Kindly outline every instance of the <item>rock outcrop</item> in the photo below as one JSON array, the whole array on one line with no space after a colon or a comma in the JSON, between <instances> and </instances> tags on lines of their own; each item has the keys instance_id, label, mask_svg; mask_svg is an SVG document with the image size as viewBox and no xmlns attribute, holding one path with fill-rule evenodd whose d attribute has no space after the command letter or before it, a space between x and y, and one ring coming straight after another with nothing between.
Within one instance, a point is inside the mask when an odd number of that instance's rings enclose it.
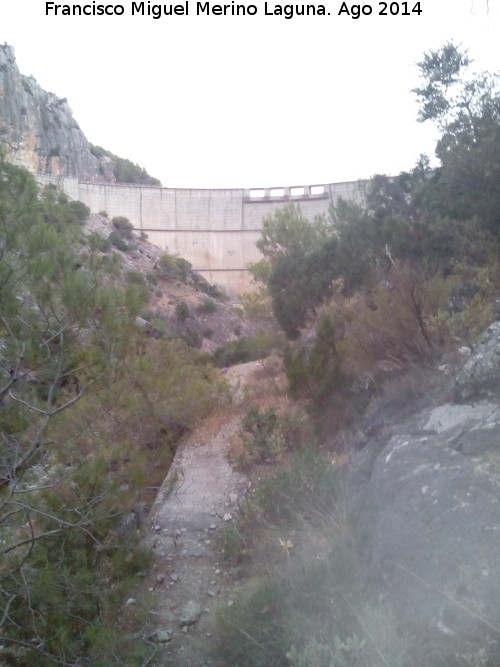
<instances>
[{"instance_id":1,"label":"rock outcrop","mask_svg":"<svg viewBox=\"0 0 500 667\"><path fill-rule=\"evenodd\" d=\"M362 450L353 455L349 475L351 490L351 512L361 556L366 588L379 600L390 604L402 628L420 639L419 665L500 664L500 326L498 322L491 325L480 340L470 359L452 382L438 392L435 388L396 424L392 415L391 426L382 428L375 438L361 437ZM490 662L461 662L458 657L478 655L482 649Z\"/></svg>"},{"instance_id":2,"label":"rock outcrop","mask_svg":"<svg viewBox=\"0 0 500 667\"><path fill-rule=\"evenodd\" d=\"M95 156L92 152L92 147L75 120L66 100L42 89L33 77L21 75L15 61L14 50L10 45L0 45L0 144L5 146L9 160L28 169L31 173L55 177L61 176L72 177L88 182L115 182L112 159L107 155Z\"/></svg>"}]
</instances>

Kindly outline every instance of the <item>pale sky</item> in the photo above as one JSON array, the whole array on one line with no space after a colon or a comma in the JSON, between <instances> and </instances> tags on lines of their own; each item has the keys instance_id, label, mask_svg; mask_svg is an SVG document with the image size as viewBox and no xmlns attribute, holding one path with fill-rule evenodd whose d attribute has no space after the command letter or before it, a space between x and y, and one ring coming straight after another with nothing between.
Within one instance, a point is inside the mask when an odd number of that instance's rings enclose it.
<instances>
[{"instance_id":1,"label":"pale sky","mask_svg":"<svg viewBox=\"0 0 500 667\"><path fill-rule=\"evenodd\" d=\"M384 3L365 3L373 12L356 20L340 12L341 0L324 0L327 16L266 17L264 0L235 0L240 4L257 6L256 16L196 16L197 0L189 0L188 15L163 16L159 19L132 14L132 1L122 1L123 16L45 16L46 0L2 0L0 11L0 40L14 46L21 73L34 76L42 87L67 99L77 121L89 141L140 164L169 187L265 187L335 182L369 177L376 173L394 174L412 167L422 152L433 155L437 131L430 125L416 123L417 105L410 89L418 84L416 63L426 50L439 48L449 39L468 48L478 68L500 71L500 10L498 0L476 0L421 0L421 14L391 16L389 9L415 8L414 1L388 4L388 17L378 15ZM92 6L108 0L79 0ZM277 3L267 2L268 11L273 11Z\"/></svg>"}]
</instances>

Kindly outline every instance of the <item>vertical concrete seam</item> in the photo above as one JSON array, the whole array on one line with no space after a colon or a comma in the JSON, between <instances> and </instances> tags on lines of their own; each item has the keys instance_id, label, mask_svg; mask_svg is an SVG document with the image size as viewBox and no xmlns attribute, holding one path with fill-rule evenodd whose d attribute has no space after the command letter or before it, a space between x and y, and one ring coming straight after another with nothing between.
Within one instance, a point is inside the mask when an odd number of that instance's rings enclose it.
<instances>
[{"instance_id":1,"label":"vertical concrete seam","mask_svg":"<svg viewBox=\"0 0 500 667\"><path fill-rule=\"evenodd\" d=\"M141 233L143 230L143 189L141 186L140 190L139 205L139 209L140 225Z\"/></svg>"},{"instance_id":2,"label":"vertical concrete seam","mask_svg":"<svg viewBox=\"0 0 500 667\"><path fill-rule=\"evenodd\" d=\"M176 231L178 227L177 218L177 189L174 189L174 228Z\"/></svg>"}]
</instances>

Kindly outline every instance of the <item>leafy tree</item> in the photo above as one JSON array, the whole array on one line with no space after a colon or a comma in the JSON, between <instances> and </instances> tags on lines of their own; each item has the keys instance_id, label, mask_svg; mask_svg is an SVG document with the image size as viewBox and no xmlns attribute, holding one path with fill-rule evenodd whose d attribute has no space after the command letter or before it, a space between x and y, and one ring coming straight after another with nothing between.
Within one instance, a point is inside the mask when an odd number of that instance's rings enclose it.
<instances>
[{"instance_id":1,"label":"leafy tree","mask_svg":"<svg viewBox=\"0 0 500 667\"><path fill-rule=\"evenodd\" d=\"M440 186L441 196L447 207L448 214L457 219L469 219L476 216L491 230L498 234L500 227L500 91L498 85L498 76L487 73L475 74L470 72L471 60L467 54L450 42L440 49L425 53L422 61L418 65L425 86L414 90L420 101L419 121L431 120L437 123L442 133L435 152L441 163Z\"/></svg>"},{"instance_id":2,"label":"leafy tree","mask_svg":"<svg viewBox=\"0 0 500 667\"><path fill-rule=\"evenodd\" d=\"M295 248L288 254L282 256L273 262L268 282L268 286L271 296L274 315L283 330L289 338L294 339L298 337L301 328L305 326L309 317L320 303L330 295L332 283L337 271L338 240L334 237L324 243L316 250L306 253Z\"/></svg>"},{"instance_id":3,"label":"leafy tree","mask_svg":"<svg viewBox=\"0 0 500 667\"><path fill-rule=\"evenodd\" d=\"M308 252L318 248L327 235L327 228L325 222L322 218L317 218L312 222L304 217L299 206L295 204L288 204L271 215L264 217L262 224L261 237L256 245L267 260L275 260L283 256L297 251Z\"/></svg>"},{"instance_id":4,"label":"leafy tree","mask_svg":"<svg viewBox=\"0 0 500 667\"><path fill-rule=\"evenodd\" d=\"M83 437L78 427L69 438L59 438L66 416L95 393L106 391L122 372L133 331L134 312L127 292L104 282L101 273L75 240L81 238L80 220L65 198L49 187L39 196L32 176L0 159L0 527L1 535L0 596L1 620L0 641L8 658L31 664L70 664L91 654L102 639L98 626L105 627L109 619L102 613L107 600L102 581L110 575L110 556L118 544L104 548L104 540L124 509L117 484L108 478L104 457L97 451L86 460L72 444ZM92 649L89 639L92 626L97 641ZM102 658L95 654L92 664L101 664ZM110 624L108 631L117 639Z\"/></svg>"},{"instance_id":5,"label":"leafy tree","mask_svg":"<svg viewBox=\"0 0 500 667\"><path fill-rule=\"evenodd\" d=\"M332 259L335 254L336 240L333 236L329 221L325 216L318 216L311 222L303 216L299 205L290 204L264 218L261 239L256 243L265 258L250 268L256 279L266 283L271 294L273 312L283 330L291 338L296 338L315 307L327 296L334 271Z\"/></svg>"}]
</instances>

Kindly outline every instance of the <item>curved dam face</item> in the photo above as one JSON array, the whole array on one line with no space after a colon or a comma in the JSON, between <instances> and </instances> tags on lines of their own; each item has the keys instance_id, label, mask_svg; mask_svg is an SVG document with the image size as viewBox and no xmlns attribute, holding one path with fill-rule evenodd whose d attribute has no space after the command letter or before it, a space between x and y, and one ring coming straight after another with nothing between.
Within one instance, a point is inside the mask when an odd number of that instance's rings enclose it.
<instances>
[{"instance_id":1,"label":"curved dam face","mask_svg":"<svg viewBox=\"0 0 500 667\"><path fill-rule=\"evenodd\" d=\"M93 212L106 211L109 217L126 216L138 232L145 232L151 242L188 260L210 283L214 283L232 296L251 289L251 278L247 266L260 260L261 256L255 244L259 238L263 218L290 202L299 204L305 217L311 219L317 214L327 213L331 203L335 203L339 197L360 202L364 201L363 182L356 182L257 189L184 189L147 186L85 183L74 179L60 178L56 183L70 198L84 202Z\"/></svg>"}]
</instances>

